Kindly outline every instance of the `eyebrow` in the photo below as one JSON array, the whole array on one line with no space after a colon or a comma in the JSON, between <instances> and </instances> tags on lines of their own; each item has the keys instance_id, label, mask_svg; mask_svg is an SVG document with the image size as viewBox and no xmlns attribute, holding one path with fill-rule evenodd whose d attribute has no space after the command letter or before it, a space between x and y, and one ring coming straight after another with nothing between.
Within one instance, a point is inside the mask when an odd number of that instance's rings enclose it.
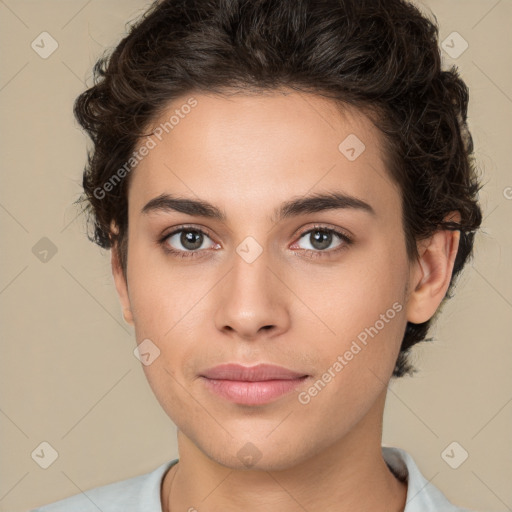
<instances>
[{"instance_id":1,"label":"eyebrow","mask_svg":"<svg viewBox=\"0 0 512 512\"><path fill-rule=\"evenodd\" d=\"M376 216L375 211L370 204L353 196L337 192L324 194L320 193L286 201L273 211L273 222L305 214L309 214L329 210L345 209L358 210ZM152 199L142 208L141 213L146 214L153 212L168 212L175 211L189 215L218 220L224 222L227 218L225 212L216 206L204 200L179 197L164 193Z\"/></svg>"}]
</instances>

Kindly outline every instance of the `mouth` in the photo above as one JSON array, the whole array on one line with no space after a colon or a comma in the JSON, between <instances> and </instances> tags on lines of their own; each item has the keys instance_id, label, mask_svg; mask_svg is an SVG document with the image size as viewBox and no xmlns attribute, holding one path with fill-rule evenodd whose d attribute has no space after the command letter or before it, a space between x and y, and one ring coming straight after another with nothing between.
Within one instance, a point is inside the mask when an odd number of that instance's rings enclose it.
<instances>
[{"instance_id":1,"label":"mouth","mask_svg":"<svg viewBox=\"0 0 512 512\"><path fill-rule=\"evenodd\" d=\"M204 371L200 376L209 391L229 401L243 405L261 405L272 402L281 397L288 394L304 383L310 376L306 374L290 370L280 366L265 364L248 367L237 364L225 364Z\"/></svg>"}]
</instances>

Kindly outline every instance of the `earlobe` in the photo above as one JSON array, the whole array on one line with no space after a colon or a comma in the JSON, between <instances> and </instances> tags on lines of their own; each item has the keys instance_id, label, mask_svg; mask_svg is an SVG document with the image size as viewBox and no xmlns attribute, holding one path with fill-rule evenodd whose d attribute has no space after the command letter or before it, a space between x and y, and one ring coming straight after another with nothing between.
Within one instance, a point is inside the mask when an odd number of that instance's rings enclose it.
<instances>
[{"instance_id":1,"label":"earlobe","mask_svg":"<svg viewBox=\"0 0 512 512\"><path fill-rule=\"evenodd\" d=\"M126 323L133 326L134 324L133 318L132 314L131 309L123 309L123 318Z\"/></svg>"},{"instance_id":2,"label":"earlobe","mask_svg":"<svg viewBox=\"0 0 512 512\"><path fill-rule=\"evenodd\" d=\"M411 290L407 306L407 320L418 324L428 321L435 313L446 294L450 283L460 238L460 231L446 230L439 230L433 234L430 239L421 243L420 254L411 272Z\"/></svg>"}]
</instances>

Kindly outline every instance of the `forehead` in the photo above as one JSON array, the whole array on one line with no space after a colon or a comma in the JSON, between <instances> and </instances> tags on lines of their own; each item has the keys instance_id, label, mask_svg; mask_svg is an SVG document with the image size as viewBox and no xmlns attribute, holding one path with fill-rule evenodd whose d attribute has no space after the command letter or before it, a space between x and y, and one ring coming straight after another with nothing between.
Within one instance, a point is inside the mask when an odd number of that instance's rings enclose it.
<instances>
[{"instance_id":1,"label":"forehead","mask_svg":"<svg viewBox=\"0 0 512 512\"><path fill-rule=\"evenodd\" d=\"M213 203L228 203L232 207L249 211L266 207L270 208L292 196L331 190L337 190L376 203L376 207L395 204L399 193L385 168L381 134L368 118L356 109L317 95L284 90L261 94L236 93L228 96L199 93L192 93L174 100L152 126L151 147L133 172L129 195L130 208L139 211L148 201L164 192L205 199ZM147 144L148 139L142 139L141 144Z\"/></svg>"}]
</instances>

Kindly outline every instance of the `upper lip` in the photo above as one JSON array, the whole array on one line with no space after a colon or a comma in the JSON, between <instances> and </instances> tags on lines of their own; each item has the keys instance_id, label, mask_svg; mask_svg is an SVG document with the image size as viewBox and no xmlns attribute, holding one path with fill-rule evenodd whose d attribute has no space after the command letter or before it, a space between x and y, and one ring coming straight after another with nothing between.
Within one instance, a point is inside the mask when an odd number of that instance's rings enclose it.
<instances>
[{"instance_id":1,"label":"upper lip","mask_svg":"<svg viewBox=\"0 0 512 512\"><path fill-rule=\"evenodd\" d=\"M291 380L306 376L306 374L293 371L283 367L269 364L260 364L249 367L237 364L223 364L204 371L201 376L211 379L246 381L250 382L272 380Z\"/></svg>"}]
</instances>

